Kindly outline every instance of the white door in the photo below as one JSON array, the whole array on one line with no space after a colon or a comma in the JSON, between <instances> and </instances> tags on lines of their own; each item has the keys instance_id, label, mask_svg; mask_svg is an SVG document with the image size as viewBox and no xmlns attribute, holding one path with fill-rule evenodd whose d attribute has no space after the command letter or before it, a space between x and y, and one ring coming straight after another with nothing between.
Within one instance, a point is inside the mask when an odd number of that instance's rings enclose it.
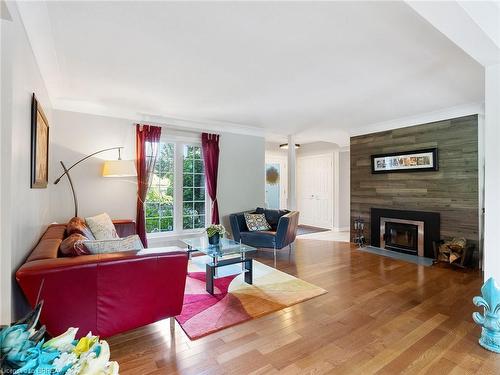
<instances>
[{"instance_id":1,"label":"white door","mask_svg":"<svg viewBox=\"0 0 500 375\"><path fill-rule=\"evenodd\" d=\"M266 194L265 198L266 208L277 209L282 209L286 208L287 196L287 157L280 155L266 154L265 160L266 164L265 166L266 170L265 181Z\"/></svg>"},{"instance_id":2,"label":"white door","mask_svg":"<svg viewBox=\"0 0 500 375\"><path fill-rule=\"evenodd\" d=\"M325 154L323 155L305 156L297 158L297 203L300 214L300 222L301 224L331 229L333 228L333 200L334 196L333 189L333 154Z\"/></svg>"}]
</instances>

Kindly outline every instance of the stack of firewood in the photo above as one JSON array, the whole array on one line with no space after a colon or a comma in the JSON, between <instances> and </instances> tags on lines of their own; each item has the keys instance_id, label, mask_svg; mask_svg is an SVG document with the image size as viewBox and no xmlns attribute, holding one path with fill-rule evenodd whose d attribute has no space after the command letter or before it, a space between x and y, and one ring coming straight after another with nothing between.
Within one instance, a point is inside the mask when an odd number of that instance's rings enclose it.
<instances>
[{"instance_id":1,"label":"stack of firewood","mask_svg":"<svg viewBox=\"0 0 500 375\"><path fill-rule=\"evenodd\" d=\"M466 238L453 238L452 240L446 241L439 245L438 260L443 262L452 263L459 263L465 255L466 247Z\"/></svg>"}]
</instances>

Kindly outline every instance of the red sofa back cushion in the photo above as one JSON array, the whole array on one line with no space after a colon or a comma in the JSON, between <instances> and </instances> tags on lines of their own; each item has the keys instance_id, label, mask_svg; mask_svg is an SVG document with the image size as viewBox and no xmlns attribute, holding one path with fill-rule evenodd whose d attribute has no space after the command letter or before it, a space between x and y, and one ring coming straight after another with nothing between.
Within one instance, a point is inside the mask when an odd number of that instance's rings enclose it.
<instances>
[{"instance_id":1,"label":"red sofa back cushion","mask_svg":"<svg viewBox=\"0 0 500 375\"><path fill-rule=\"evenodd\" d=\"M50 225L28 257L26 262L31 262L36 260L49 259L55 259L58 257L58 253L59 247L65 236L66 224L54 224Z\"/></svg>"}]
</instances>

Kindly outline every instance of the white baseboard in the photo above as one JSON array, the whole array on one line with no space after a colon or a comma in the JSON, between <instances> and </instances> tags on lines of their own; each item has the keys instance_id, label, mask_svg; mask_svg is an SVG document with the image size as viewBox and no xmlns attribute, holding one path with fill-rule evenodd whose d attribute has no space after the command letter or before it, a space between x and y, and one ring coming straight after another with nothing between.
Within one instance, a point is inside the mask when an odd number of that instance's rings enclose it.
<instances>
[{"instance_id":1,"label":"white baseboard","mask_svg":"<svg viewBox=\"0 0 500 375\"><path fill-rule=\"evenodd\" d=\"M334 227L333 230L335 232L341 232L350 231L350 227L348 226L344 227Z\"/></svg>"}]
</instances>

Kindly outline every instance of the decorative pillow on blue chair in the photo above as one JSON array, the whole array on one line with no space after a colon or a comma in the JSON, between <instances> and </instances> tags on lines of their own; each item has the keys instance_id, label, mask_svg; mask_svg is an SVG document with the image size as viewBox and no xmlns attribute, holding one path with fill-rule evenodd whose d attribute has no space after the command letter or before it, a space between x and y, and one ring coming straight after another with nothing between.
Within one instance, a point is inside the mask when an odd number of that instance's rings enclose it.
<instances>
[{"instance_id":1,"label":"decorative pillow on blue chair","mask_svg":"<svg viewBox=\"0 0 500 375\"><path fill-rule=\"evenodd\" d=\"M244 213L244 215L247 227L248 227L249 231L264 231L269 230L272 228L271 227L267 221L264 214L262 213L257 213L253 214L249 213Z\"/></svg>"},{"instance_id":2,"label":"decorative pillow on blue chair","mask_svg":"<svg viewBox=\"0 0 500 375\"><path fill-rule=\"evenodd\" d=\"M284 209L267 209L259 207L258 207L255 212L261 214L262 212L265 216L266 220L273 230L276 230L279 220L281 217L289 213L291 211Z\"/></svg>"}]
</instances>

